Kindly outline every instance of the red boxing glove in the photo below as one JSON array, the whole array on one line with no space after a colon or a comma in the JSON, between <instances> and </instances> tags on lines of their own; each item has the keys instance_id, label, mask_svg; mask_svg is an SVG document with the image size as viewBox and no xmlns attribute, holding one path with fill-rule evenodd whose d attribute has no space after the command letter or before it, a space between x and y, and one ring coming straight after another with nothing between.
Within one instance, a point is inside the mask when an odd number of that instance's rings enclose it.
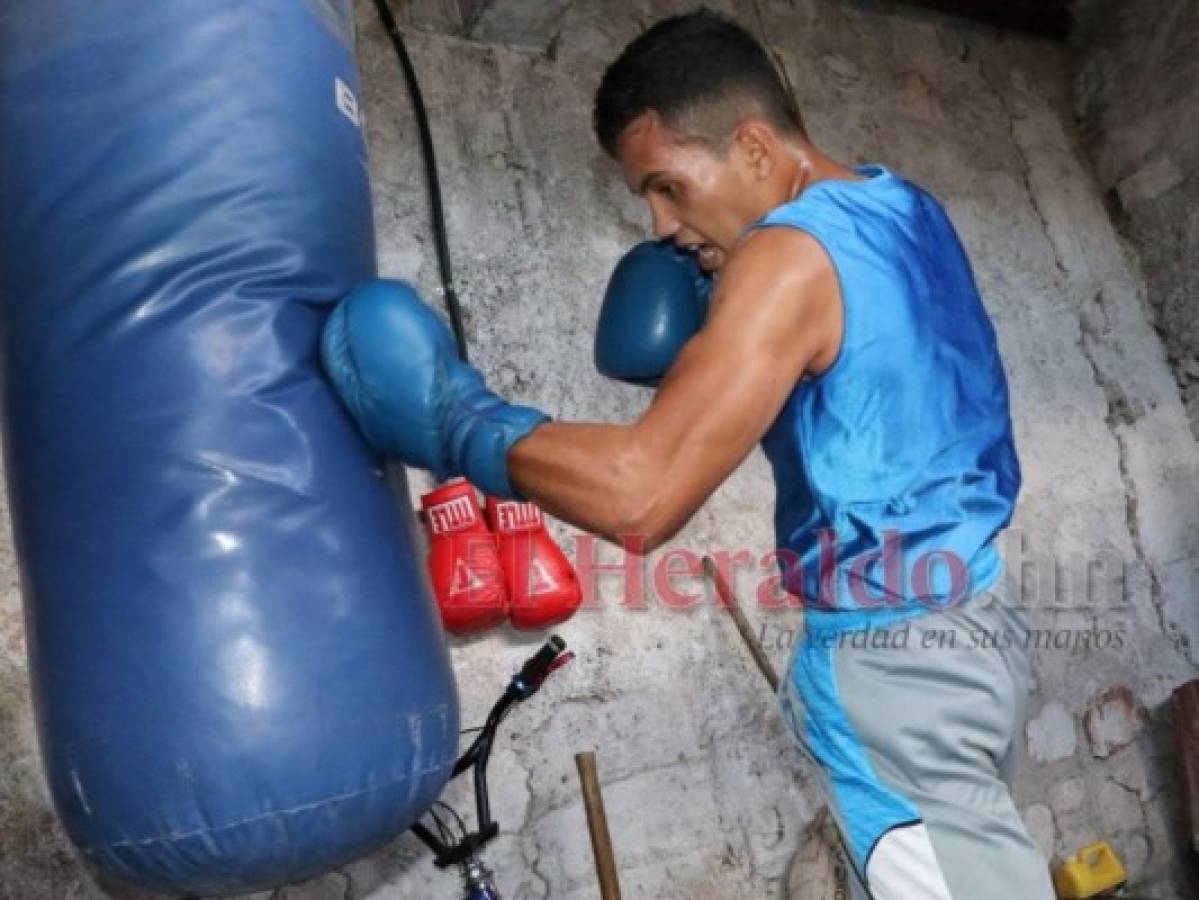
<instances>
[{"instance_id":1,"label":"red boxing glove","mask_svg":"<svg viewBox=\"0 0 1199 900\"><path fill-rule=\"evenodd\" d=\"M499 553L509 597L509 619L514 627L521 630L543 629L566 620L577 610L581 602L581 589L573 567L545 528L542 511L533 503L488 497L486 508L488 524L498 540Z\"/></svg>"},{"instance_id":2,"label":"red boxing glove","mask_svg":"<svg viewBox=\"0 0 1199 900\"><path fill-rule=\"evenodd\" d=\"M421 501L429 544L427 566L444 627L451 633L462 635L478 633L503 623L508 613L508 599L503 579L496 538L487 528L473 486L461 478L454 480L422 496Z\"/></svg>"}]
</instances>

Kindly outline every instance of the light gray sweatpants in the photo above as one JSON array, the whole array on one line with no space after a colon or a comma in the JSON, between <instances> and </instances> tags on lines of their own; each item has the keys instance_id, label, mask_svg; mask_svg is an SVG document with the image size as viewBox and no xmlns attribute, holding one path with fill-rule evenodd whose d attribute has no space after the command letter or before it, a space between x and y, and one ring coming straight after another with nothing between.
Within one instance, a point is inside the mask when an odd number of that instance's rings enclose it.
<instances>
[{"instance_id":1,"label":"light gray sweatpants","mask_svg":"<svg viewBox=\"0 0 1199 900\"><path fill-rule=\"evenodd\" d=\"M808 616L778 693L783 715L799 746L813 761L852 863L851 892L855 900L1054 900L1047 862L1032 842L1009 794L1017 742L1022 734L1029 683L1028 631L1023 612L1008 601L997 585L994 593L980 593L955 607L876 627L847 631L829 624L834 615Z\"/></svg>"}]
</instances>

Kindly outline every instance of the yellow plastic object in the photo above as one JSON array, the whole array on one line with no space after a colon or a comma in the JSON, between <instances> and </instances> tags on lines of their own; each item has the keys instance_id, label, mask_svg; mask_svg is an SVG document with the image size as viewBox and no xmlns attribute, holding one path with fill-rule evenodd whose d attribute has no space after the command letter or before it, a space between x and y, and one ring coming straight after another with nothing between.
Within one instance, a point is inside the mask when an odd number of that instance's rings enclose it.
<instances>
[{"instance_id":1,"label":"yellow plastic object","mask_svg":"<svg viewBox=\"0 0 1199 900\"><path fill-rule=\"evenodd\" d=\"M1080 900L1094 897L1118 887L1126 881L1125 869L1114 851L1108 843L1101 841L1083 848L1075 854L1067 858L1053 874L1053 882L1059 900Z\"/></svg>"}]
</instances>

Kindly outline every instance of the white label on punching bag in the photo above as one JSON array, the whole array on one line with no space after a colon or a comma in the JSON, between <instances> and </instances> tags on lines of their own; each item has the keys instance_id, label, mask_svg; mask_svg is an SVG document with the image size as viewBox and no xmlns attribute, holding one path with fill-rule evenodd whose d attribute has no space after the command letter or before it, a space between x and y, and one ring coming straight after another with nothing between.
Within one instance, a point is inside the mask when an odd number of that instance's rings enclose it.
<instances>
[{"instance_id":1,"label":"white label on punching bag","mask_svg":"<svg viewBox=\"0 0 1199 900\"><path fill-rule=\"evenodd\" d=\"M361 122L357 100L353 92L347 84L339 78L335 76L335 95L337 107L355 127L359 127Z\"/></svg>"}]
</instances>

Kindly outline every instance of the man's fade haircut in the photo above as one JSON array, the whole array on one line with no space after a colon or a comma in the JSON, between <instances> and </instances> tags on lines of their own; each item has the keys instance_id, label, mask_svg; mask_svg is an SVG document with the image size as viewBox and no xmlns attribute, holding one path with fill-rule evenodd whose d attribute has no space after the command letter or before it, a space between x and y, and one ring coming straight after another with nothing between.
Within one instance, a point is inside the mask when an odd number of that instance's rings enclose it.
<instances>
[{"instance_id":1,"label":"man's fade haircut","mask_svg":"<svg viewBox=\"0 0 1199 900\"><path fill-rule=\"evenodd\" d=\"M686 139L699 140L713 149L721 147L749 106L784 134L807 137L799 110L762 45L750 33L728 17L702 7L694 12L662 19L630 43L605 72L595 97L593 124L599 142L607 154L616 159L618 139L632 121L647 111L656 111L666 126Z\"/></svg>"}]
</instances>

